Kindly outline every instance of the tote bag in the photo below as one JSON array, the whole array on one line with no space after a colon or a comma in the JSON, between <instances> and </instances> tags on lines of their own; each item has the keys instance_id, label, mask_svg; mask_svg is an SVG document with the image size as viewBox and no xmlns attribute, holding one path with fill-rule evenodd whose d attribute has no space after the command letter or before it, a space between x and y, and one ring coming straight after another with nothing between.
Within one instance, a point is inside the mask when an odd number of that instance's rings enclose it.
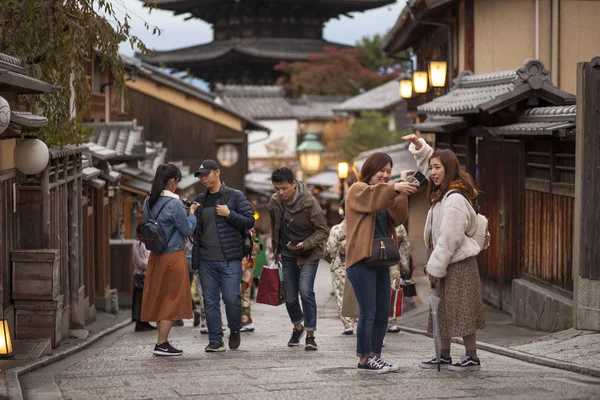
<instances>
[{"instance_id":1,"label":"tote bag","mask_svg":"<svg viewBox=\"0 0 600 400\"><path fill-rule=\"evenodd\" d=\"M285 301L285 294L282 276L282 263L273 261L269 266L264 266L260 276L258 291L256 301L258 303L276 306L283 304Z\"/></svg>"}]
</instances>

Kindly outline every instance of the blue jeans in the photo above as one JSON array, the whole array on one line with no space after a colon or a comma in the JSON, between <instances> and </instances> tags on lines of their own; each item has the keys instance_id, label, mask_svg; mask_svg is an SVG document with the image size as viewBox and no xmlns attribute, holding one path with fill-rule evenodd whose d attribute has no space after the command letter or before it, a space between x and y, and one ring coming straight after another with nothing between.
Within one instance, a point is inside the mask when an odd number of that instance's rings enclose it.
<instances>
[{"instance_id":1,"label":"blue jeans","mask_svg":"<svg viewBox=\"0 0 600 400\"><path fill-rule=\"evenodd\" d=\"M359 307L359 320L357 330L357 357L367 357L380 356L385 335L390 311L390 295L391 291L389 267L369 267L365 265L363 261L360 261L347 269L347 276L350 281L355 292Z\"/></svg>"},{"instance_id":2,"label":"blue jeans","mask_svg":"<svg viewBox=\"0 0 600 400\"><path fill-rule=\"evenodd\" d=\"M305 328L307 332L312 332L316 330L317 315L317 309L314 288L314 283L316 276L319 260L310 261L298 267L297 258L281 257L283 269L283 278L285 293L286 307L292 323L295 324L305 321ZM299 293L302 301L302 307L301 309L298 297Z\"/></svg>"},{"instance_id":3,"label":"blue jeans","mask_svg":"<svg viewBox=\"0 0 600 400\"><path fill-rule=\"evenodd\" d=\"M207 326L209 333L209 341L220 343L223 336L220 304L221 292L223 301L225 305L227 321L230 331L238 331L242 328L241 315L241 297L240 286L242 275L242 271L241 260L237 261L218 261L200 260L199 274L203 295Z\"/></svg>"}]
</instances>

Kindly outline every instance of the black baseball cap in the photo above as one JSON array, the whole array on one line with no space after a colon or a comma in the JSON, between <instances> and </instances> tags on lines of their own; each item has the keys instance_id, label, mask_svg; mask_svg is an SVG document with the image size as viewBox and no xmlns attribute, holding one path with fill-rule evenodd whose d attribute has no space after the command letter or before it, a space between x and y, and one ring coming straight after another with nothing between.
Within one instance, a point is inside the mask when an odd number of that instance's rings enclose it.
<instances>
[{"instance_id":1,"label":"black baseball cap","mask_svg":"<svg viewBox=\"0 0 600 400\"><path fill-rule=\"evenodd\" d=\"M211 172L209 171L221 169L220 168L219 164L215 161L210 159L207 159L202 162L199 168L194 174L195 178L202 174L206 174L210 173Z\"/></svg>"}]
</instances>

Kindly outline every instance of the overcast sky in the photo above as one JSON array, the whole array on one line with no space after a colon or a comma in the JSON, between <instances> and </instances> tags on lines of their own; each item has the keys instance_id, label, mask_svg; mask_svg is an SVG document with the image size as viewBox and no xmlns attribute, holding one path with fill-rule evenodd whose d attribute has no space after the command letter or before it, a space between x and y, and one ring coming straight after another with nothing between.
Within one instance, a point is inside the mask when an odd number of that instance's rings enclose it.
<instances>
[{"instance_id":1,"label":"overcast sky","mask_svg":"<svg viewBox=\"0 0 600 400\"><path fill-rule=\"evenodd\" d=\"M148 48L158 50L168 50L196 45L210 42L213 38L212 26L198 19L185 20L186 15L175 16L169 11L155 10L150 13L147 8L142 7L143 2L139 0L115 0L113 4L118 15L123 16L126 8L131 18L132 34L141 38ZM394 4L362 13L352 13L352 19L341 15L339 19L333 19L326 23L324 31L325 40L344 44L353 45L364 36L371 36L378 33L383 35L393 26L405 4L407 0L397 0ZM164 31L160 36L152 35L152 33L144 28L144 21L157 26ZM122 53L129 56L133 56L134 51L128 43L122 43L120 49Z\"/></svg>"}]
</instances>

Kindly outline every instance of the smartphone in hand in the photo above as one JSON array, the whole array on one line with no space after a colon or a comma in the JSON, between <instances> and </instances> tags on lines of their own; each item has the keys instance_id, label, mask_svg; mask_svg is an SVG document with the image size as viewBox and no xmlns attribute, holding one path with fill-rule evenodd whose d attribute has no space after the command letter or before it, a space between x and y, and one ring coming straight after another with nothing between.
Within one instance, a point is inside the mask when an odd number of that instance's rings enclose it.
<instances>
[{"instance_id":1,"label":"smartphone in hand","mask_svg":"<svg viewBox=\"0 0 600 400\"><path fill-rule=\"evenodd\" d=\"M410 183L418 183L420 186L423 182L427 181L427 179L424 174L423 174L419 171L418 171L414 173L414 174L407 177L406 181Z\"/></svg>"}]
</instances>

